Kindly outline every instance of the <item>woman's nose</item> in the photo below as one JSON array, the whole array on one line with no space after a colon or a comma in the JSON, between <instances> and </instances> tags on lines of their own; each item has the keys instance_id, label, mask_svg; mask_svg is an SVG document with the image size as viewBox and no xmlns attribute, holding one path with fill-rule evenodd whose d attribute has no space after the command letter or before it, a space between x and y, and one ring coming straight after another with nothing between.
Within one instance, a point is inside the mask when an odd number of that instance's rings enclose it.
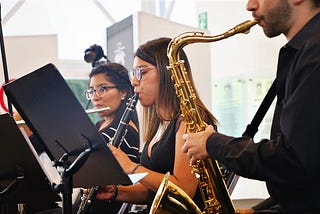
<instances>
[{"instance_id":1,"label":"woman's nose","mask_svg":"<svg viewBox=\"0 0 320 214\"><path fill-rule=\"evenodd\" d=\"M92 95L91 100L92 101L97 100L101 98L100 95L99 97L95 91Z\"/></svg>"},{"instance_id":2,"label":"woman's nose","mask_svg":"<svg viewBox=\"0 0 320 214\"><path fill-rule=\"evenodd\" d=\"M138 85L139 85L140 81L134 76L131 80L131 85L134 87Z\"/></svg>"}]
</instances>

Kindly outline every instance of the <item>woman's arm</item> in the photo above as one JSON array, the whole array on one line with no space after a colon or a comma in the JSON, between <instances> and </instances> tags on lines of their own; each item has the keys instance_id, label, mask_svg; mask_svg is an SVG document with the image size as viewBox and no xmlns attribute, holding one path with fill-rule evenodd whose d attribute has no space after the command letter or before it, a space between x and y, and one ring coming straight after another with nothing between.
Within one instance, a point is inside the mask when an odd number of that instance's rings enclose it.
<instances>
[{"instance_id":1,"label":"woman's arm","mask_svg":"<svg viewBox=\"0 0 320 214\"><path fill-rule=\"evenodd\" d=\"M183 133L186 129L185 123L182 121L179 126L178 130L175 137L176 142L175 145L175 153L173 174L170 177L170 181L172 182L181 188L191 197L193 197L195 193L197 188L198 182L194 175L192 174L191 169L189 165L189 159L186 154L182 152L181 148L184 142L182 138ZM148 174L147 176L140 180L140 183L144 185L153 192L157 191L164 177L164 174L152 171L140 165L134 172L137 173L147 172ZM130 174L135 167L137 165L131 161L119 150L114 147L110 147L111 150L127 174Z\"/></svg>"},{"instance_id":2,"label":"woman's arm","mask_svg":"<svg viewBox=\"0 0 320 214\"><path fill-rule=\"evenodd\" d=\"M192 170L189 163L190 161L189 157L184 153L181 149L184 143L182 136L185 132L186 128L185 122L182 120L180 123L179 128L176 134L175 156L175 158L173 174L169 179L183 190L192 198L197 190L198 184L197 178L195 176L192 172Z\"/></svg>"},{"instance_id":3,"label":"woman's arm","mask_svg":"<svg viewBox=\"0 0 320 214\"><path fill-rule=\"evenodd\" d=\"M101 200L112 200L130 203L137 204L145 204L148 202L149 196L148 190L144 185L140 184L134 184L136 185L124 186L117 186L111 185L100 187L97 193L96 198L96 199Z\"/></svg>"}]
</instances>

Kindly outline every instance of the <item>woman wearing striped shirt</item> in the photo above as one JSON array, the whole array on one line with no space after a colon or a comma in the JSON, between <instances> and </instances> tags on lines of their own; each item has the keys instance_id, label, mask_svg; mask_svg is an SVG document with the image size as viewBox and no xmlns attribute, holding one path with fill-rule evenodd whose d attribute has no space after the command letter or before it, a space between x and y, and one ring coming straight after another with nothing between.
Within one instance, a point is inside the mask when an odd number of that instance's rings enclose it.
<instances>
[{"instance_id":1,"label":"woman wearing striped shirt","mask_svg":"<svg viewBox=\"0 0 320 214\"><path fill-rule=\"evenodd\" d=\"M120 64L116 63L110 63L106 64L100 65L92 70L90 74L89 89L85 91L86 96L92 103L96 109L108 107L111 109L97 113L101 119L100 121L96 123L96 126L108 143L115 133L121 118L127 106L128 99L133 96L133 88L129 79L128 72L126 68ZM118 146L122 151L126 153L131 160L137 163L139 162L139 132L138 134L139 126L136 112L134 113L133 118L127 127L127 131L122 141ZM117 213L123 203L95 200L89 209L89 213Z\"/></svg>"}]
</instances>

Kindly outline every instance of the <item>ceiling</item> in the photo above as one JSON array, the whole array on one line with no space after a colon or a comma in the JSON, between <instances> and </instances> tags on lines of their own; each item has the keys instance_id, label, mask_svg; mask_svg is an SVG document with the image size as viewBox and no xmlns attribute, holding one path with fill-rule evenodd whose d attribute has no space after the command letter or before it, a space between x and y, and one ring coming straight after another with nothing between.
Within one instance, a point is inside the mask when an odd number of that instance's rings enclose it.
<instances>
[{"instance_id":1,"label":"ceiling","mask_svg":"<svg viewBox=\"0 0 320 214\"><path fill-rule=\"evenodd\" d=\"M106 40L106 28L138 11L143 11L191 26L197 26L197 19L194 7L196 0L102 0L3 0L1 4L2 27L4 36L35 35L50 35L55 34L58 38L58 54L60 59L82 59L84 50L93 44L98 44L105 48Z\"/></svg>"}]
</instances>

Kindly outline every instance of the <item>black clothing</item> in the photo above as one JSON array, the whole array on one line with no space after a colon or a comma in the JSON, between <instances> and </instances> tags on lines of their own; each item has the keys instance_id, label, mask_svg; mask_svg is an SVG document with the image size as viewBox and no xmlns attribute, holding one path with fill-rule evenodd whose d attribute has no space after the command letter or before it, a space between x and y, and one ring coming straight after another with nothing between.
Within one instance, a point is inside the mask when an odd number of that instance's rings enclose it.
<instances>
[{"instance_id":1,"label":"black clothing","mask_svg":"<svg viewBox=\"0 0 320 214\"><path fill-rule=\"evenodd\" d=\"M177 119L171 122L170 122L167 128L163 134L160 140L153 145L151 153L151 157L148 156L148 147L150 142L146 143L142 151L140 161L141 165L153 171L165 174L169 171L172 175L173 173L175 153L175 137L179 127L179 120ZM198 189L194 197L193 196L193 201L197 204L201 211L204 207L201 197L199 189ZM151 196L149 207L152 203L155 193L150 191Z\"/></svg>"},{"instance_id":2,"label":"black clothing","mask_svg":"<svg viewBox=\"0 0 320 214\"><path fill-rule=\"evenodd\" d=\"M137 163L140 161L139 158L139 151L140 147L139 134L132 126L128 125L127 127L127 131L123 140L119 146L120 149L127 154L129 158L133 161ZM111 124L110 126L103 128L105 129L100 130L100 132L107 142L109 142L114 135L117 129L118 124L115 125ZM96 124L99 128L100 124L100 123Z\"/></svg>"},{"instance_id":3,"label":"black clothing","mask_svg":"<svg viewBox=\"0 0 320 214\"><path fill-rule=\"evenodd\" d=\"M278 206L274 207L276 213L320 213L320 172L318 164L318 157L320 150L320 142L318 134L320 127L320 100L318 96L320 89L320 13L314 17L280 50L277 73L278 82L277 89L277 101L272 124L270 140L265 139L255 144L251 138L242 137L236 138L217 133L211 135L207 141L207 150L211 158L216 159L221 162L241 176L266 182L269 194Z\"/></svg>"},{"instance_id":4,"label":"black clothing","mask_svg":"<svg viewBox=\"0 0 320 214\"><path fill-rule=\"evenodd\" d=\"M139 134L132 126L128 125L127 127L127 131L123 140L119 147L122 151L126 153L131 160L137 163L139 162L139 144L140 146L139 138ZM121 207L123 203L115 201L111 202L104 200L93 200L93 202L89 209L88 213L97 214L114 214L118 213L118 212ZM112 125L106 127L99 131L106 140L106 142L109 142L110 140L114 135L117 129L118 124L114 123L110 124ZM100 128L101 123L102 122L100 122L95 125Z\"/></svg>"}]
</instances>

